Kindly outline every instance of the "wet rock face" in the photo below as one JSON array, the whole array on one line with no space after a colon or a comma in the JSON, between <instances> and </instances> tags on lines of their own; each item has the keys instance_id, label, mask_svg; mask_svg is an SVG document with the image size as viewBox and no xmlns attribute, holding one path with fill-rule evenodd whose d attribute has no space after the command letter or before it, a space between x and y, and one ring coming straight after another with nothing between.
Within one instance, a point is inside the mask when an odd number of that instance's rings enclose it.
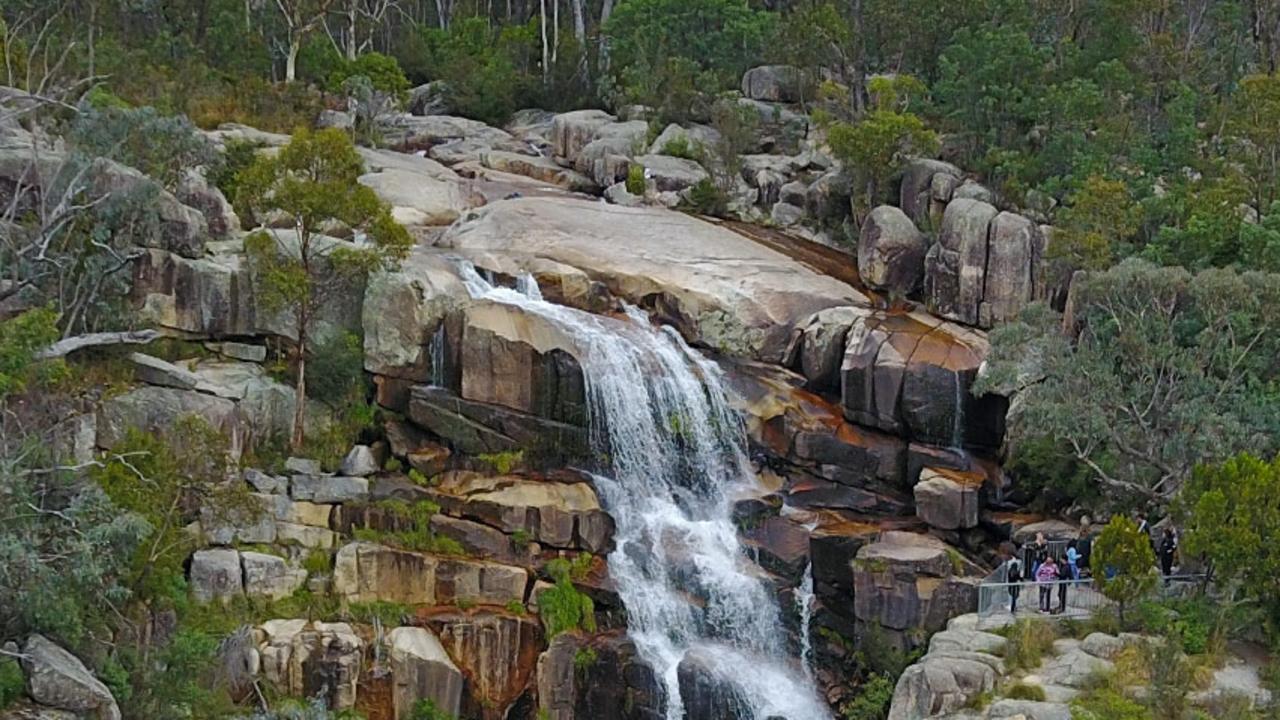
<instances>
[{"instance_id":1,"label":"wet rock face","mask_svg":"<svg viewBox=\"0 0 1280 720\"><path fill-rule=\"evenodd\" d=\"M749 720L754 717L754 711L716 658L696 648L687 653L680 662L677 671L681 696L684 706L686 720Z\"/></svg>"},{"instance_id":2,"label":"wet rock face","mask_svg":"<svg viewBox=\"0 0 1280 720\"><path fill-rule=\"evenodd\" d=\"M446 389L430 386L415 386L411 392L408 413L411 420L448 441L454 450L471 455L491 454L524 450L529 459L543 459L548 466L571 464L573 460L587 457L588 440L585 428L486 403L471 401L458 397Z\"/></svg>"},{"instance_id":3,"label":"wet rock face","mask_svg":"<svg viewBox=\"0 0 1280 720\"><path fill-rule=\"evenodd\" d=\"M977 598L977 579L962 576L966 569L958 553L939 540L930 536L899 532L885 532L879 541L861 547L853 563L854 595L854 612L859 621L876 624L894 633L904 646L916 645L924 635L944 628L947 620L976 606Z\"/></svg>"},{"instance_id":4,"label":"wet rock face","mask_svg":"<svg viewBox=\"0 0 1280 720\"><path fill-rule=\"evenodd\" d=\"M579 720L583 718L616 718L620 720L661 720L665 715L662 689L651 668L640 659L633 644L623 636L614 634L598 636L589 641L571 634L563 634L556 637L537 660L537 682L539 709L545 711L550 720Z\"/></svg>"}]
</instances>

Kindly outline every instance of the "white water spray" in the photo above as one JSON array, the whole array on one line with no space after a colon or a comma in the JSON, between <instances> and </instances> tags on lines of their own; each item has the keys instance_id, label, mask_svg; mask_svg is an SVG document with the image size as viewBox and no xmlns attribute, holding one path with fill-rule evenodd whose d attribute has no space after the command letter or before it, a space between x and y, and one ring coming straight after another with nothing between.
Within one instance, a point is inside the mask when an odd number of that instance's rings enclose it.
<instances>
[{"instance_id":1,"label":"white water spray","mask_svg":"<svg viewBox=\"0 0 1280 720\"><path fill-rule=\"evenodd\" d=\"M765 576L744 554L731 518L733 490L751 477L742 422L729 405L720 368L688 347L670 328L654 328L642 312L628 307L626 321L603 317L542 301L532 277L520 280L525 292L493 287L466 264L461 268L468 291L475 297L520 307L565 329L577 346L571 349L584 373L593 453L604 459L597 482L604 505L616 521L616 549L609 557L610 572L628 613L628 632L665 687L668 720L682 720L685 713L676 671L682 658L695 648L700 658L710 658L710 670L732 687L742 714L737 720L762 720L779 715L790 720L829 720L831 714L808 680L788 657L778 604Z\"/></svg>"}]
</instances>

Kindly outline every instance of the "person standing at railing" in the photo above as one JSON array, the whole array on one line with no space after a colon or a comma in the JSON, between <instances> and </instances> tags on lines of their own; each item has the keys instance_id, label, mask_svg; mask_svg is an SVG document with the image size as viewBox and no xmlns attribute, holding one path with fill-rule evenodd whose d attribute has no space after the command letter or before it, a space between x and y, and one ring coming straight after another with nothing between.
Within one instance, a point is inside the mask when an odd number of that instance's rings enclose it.
<instances>
[{"instance_id":1,"label":"person standing at railing","mask_svg":"<svg viewBox=\"0 0 1280 720\"><path fill-rule=\"evenodd\" d=\"M1080 575L1079 565L1080 559L1080 554L1077 549L1077 540L1070 540L1067 545L1065 553L1065 557L1067 569L1067 577L1072 580L1080 580Z\"/></svg>"},{"instance_id":2,"label":"person standing at railing","mask_svg":"<svg viewBox=\"0 0 1280 720\"><path fill-rule=\"evenodd\" d=\"M1165 583L1168 584L1168 579L1171 574L1178 546L1176 535L1171 527L1166 527L1163 532L1158 552L1162 573L1165 579Z\"/></svg>"},{"instance_id":3,"label":"person standing at railing","mask_svg":"<svg viewBox=\"0 0 1280 720\"><path fill-rule=\"evenodd\" d=\"M1058 614L1065 614L1067 606L1067 592L1070 584L1077 579L1075 566L1065 557L1063 561L1058 563L1060 570L1058 584ZM1069 546L1068 550L1070 551L1074 549Z\"/></svg>"},{"instance_id":4,"label":"person standing at railing","mask_svg":"<svg viewBox=\"0 0 1280 720\"><path fill-rule=\"evenodd\" d=\"M1005 567L1005 579L1008 584L1008 593L1010 597L1010 613L1016 616L1017 604L1021 589L1021 583L1023 578L1021 561L1018 558L1016 552L1009 552Z\"/></svg>"},{"instance_id":5,"label":"person standing at railing","mask_svg":"<svg viewBox=\"0 0 1280 720\"><path fill-rule=\"evenodd\" d=\"M1053 584L1058 578L1058 570L1054 558L1050 555L1046 555L1040 562L1035 574L1035 580L1040 583L1039 592L1039 599L1040 613L1051 613L1052 590Z\"/></svg>"}]
</instances>

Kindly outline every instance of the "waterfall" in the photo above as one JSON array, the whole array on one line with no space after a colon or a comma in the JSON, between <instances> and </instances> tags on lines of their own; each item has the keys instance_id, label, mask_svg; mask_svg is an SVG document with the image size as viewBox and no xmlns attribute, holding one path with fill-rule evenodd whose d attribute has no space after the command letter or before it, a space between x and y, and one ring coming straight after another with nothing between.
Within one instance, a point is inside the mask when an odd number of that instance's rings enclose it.
<instances>
[{"instance_id":1,"label":"waterfall","mask_svg":"<svg viewBox=\"0 0 1280 720\"><path fill-rule=\"evenodd\" d=\"M734 720L761 720L778 716L793 720L829 720L830 714L808 679L788 657L778 601L764 573L746 557L731 518L733 489L751 479L743 422L729 404L720 368L687 346L671 328L655 328L641 311L629 307L623 320L600 316L538 300L533 279L524 280L525 292L492 287L465 264L460 268L472 296L519 307L563 328L576 345L571 351L584 372L593 455L602 459L596 479L602 502L615 521L615 550L608 558L610 572L626 609L630 636L665 688L667 720L683 720L685 712L676 669L690 650L735 697L732 704L743 709Z\"/></svg>"},{"instance_id":2,"label":"waterfall","mask_svg":"<svg viewBox=\"0 0 1280 720\"><path fill-rule=\"evenodd\" d=\"M812 563L811 559L807 564L800 584L796 590L795 597L798 612L800 628L800 659L802 668L807 676L813 679L812 658L811 625L812 621L814 597L814 584Z\"/></svg>"},{"instance_id":3,"label":"waterfall","mask_svg":"<svg viewBox=\"0 0 1280 720\"><path fill-rule=\"evenodd\" d=\"M430 367L430 373L429 384L438 387L444 387L446 383L445 362L445 324L442 320L433 334L428 347Z\"/></svg>"}]
</instances>

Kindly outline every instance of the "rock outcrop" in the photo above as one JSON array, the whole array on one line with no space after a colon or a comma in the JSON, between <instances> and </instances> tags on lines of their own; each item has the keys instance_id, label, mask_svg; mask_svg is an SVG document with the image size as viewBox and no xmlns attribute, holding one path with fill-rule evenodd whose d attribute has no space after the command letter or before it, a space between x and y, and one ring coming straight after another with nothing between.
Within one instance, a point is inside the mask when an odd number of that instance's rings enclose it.
<instances>
[{"instance_id":1,"label":"rock outcrop","mask_svg":"<svg viewBox=\"0 0 1280 720\"><path fill-rule=\"evenodd\" d=\"M116 701L106 686L89 672L80 660L53 642L38 634L29 636L22 650L21 664L25 675L27 692L34 701L44 706L73 713L78 717L92 717L98 720L120 720L121 714Z\"/></svg>"},{"instance_id":2,"label":"rock outcrop","mask_svg":"<svg viewBox=\"0 0 1280 720\"><path fill-rule=\"evenodd\" d=\"M863 546L854 561L854 611L859 620L876 624L893 634L902 645L918 645L924 637L945 627L949 619L976 606L979 578L967 576L968 566L958 552L932 536L900 532L885 532L877 542Z\"/></svg>"}]
</instances>

